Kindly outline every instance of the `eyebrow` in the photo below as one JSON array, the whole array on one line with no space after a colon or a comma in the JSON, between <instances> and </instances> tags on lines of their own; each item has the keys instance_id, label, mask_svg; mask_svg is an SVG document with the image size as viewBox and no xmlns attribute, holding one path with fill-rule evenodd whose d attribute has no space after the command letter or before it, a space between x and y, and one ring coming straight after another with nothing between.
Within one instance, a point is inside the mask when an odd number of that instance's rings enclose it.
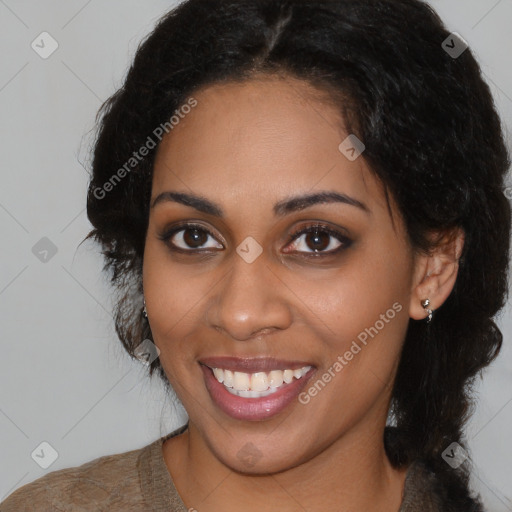
<instances>
[{"instance_id":1,"label":"eyebrow","mask_svg":"<svg viewBox=\"0 0 512 512\"><path fill-rule=\"evenodd\" d=\"M371 213L368 207L362 202L345 194L332 191L322 191L312 194L308 194L287 198L275 204L273 210L275 216L282 217L293 212L302 210L318 204L333 203L340 203L353 206L369 214ZM224 217L224 213L221 207L204 197L192 194L180 192L165 191L159 194L151 203L151 209L163 202L176 202L193 208L203 213L222 218Z\"/></svg>"}]
</instances>

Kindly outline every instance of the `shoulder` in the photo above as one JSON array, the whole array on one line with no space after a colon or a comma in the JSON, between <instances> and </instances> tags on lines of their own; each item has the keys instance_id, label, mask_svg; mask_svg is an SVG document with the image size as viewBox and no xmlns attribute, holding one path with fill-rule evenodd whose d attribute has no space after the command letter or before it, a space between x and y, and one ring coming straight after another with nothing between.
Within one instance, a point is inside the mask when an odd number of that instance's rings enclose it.
<instances>
[{"instance_id":1,"label":"shoulder","mask_svg":"<svg viewBox=\"0 0 512 512\"><path fill-rule=\"evenodd\" d=\"M76 467L62 469L51 472L38 479L19 488L0 504L0 512L83 512L93 510L98 512L107 511L118 511L143 510L138 467L138 462L141 455L155 444L155 442L142 448L116 454L103 456Z\"/></svg>"},{"instance_id":2,"label":"shoulder","mask_svg":"<svg viewBox=\"0 0 512 512\"><path fill-rule=\"evenodd\" d=\"M466 476L451 470L437 471L426 462L418 460L411 464L406 477L403 502L399 512L485 512L483 507L478 497L473 497L469 490Z\"/></svg>"}]
</instances>

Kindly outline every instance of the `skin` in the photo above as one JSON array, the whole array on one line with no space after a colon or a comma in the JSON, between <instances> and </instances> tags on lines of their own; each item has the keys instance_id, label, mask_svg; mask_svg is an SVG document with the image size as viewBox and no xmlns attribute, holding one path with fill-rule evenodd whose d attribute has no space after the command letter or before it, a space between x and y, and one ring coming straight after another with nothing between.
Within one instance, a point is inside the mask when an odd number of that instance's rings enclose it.
<instances>
[{"instance_id":1,"label":"skin","mask_svg":"<svg viewBox=\"0 0 512 512\"><path fill-rule=\"evenodd\" d=\"M161 201L150 210L143 269L143 285L150 325L167 376L189 415L189 431L164 443L164 461L186 506L201 511L360 511L399 511L407 468L393 469L386 456L382 440L394 378L409 319L423 320L427 315L419 302L428 297L434 310L446 300L455 282L463 240L461 232L449 238L430 255L416 253L409 244L401 215L392 201L392 220L381 184L370 171L362 156L351 162L337 148L348 134L336 109L324 93L301 81L287 77L261 76L245 82L211 85L193 94L199 104L162 140L155 162L151 201L164 191L200 194L224 210L222 219L173 201ZM322 390L305 405L296 400L275 417L262 421L239 421L224 414L210 398L198 360L208 356L272 357L310 362L316 369L310 385L323 375L367 327L373 326L397 302L402 308ZM274 204L288 197L321 191L338 191L366 204L368 211L343 203L322 203L277 218L273 211ZM199 248L212 250L207 256L175 253L161 235L179 221L193 221L213 233L203 235ZM307 258L314 253L315 240L304 234L291 240L292 233L314 221L335 229L351 240L337 255ZM264 251L253 263L247 263L235 250L250 235ZM259 456L251 467L236 454L250 442ZM340 241L323 233L323 253L339 247ZM182 230L171 239L176 245L190 251L198 248L184 243Z\"/></svg>"}]
</instances>

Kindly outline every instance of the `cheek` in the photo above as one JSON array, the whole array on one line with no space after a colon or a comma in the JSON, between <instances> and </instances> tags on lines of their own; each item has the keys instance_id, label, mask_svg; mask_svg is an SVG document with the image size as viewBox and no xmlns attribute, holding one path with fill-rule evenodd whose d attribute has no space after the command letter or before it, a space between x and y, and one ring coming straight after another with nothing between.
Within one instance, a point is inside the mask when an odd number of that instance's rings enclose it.
<instances>
[{"instance_id":1,"label":"cheek","mask_svg":"<svg viewBox=\"0 0 512 512\"><path fill-rule=\"evenodd\" d=\"M352 339L376 324L379 331L386 331L394 335L403 330L403 326L408 320L405 315L400 315L398 310L405 311L409 300L412 267L409 254L400 244L392 245L386 248L383 243L373 242L359 247L344 260L337 269L333 269L323 276L312 274L304 276L294 275L293 290L302 290L298 297L308 306L312 320L315 316L324 322L328 335L335 344L343 340Z\"/></svg>"},{"instance_id":2,"label":"cheek","mask_svg":"<svg viewBox=\"0 0 512 512\"><path fill-rule=\"evenodd\" d=\"M343 278L344 284L337 295L338 301L332 310L333 323L336 318L339 337L331 337L329 350L330 354L329 368L335 365L336 382L331 391L338 389L338 395L332 398L347 404L357 404L361 410L368 408L384 391L392 382L400 356L409 321L408 308L411 265L406 252L390 250L386 253L373 252L361 259L361 263L352 267L350 273ZM331 298L331 302L336 303L336 295Z\"/></svg>"},{"instance_id":3,"label":"cheek","mask_svg":"<svg viewBox=\"0 0 512 512\"><path fill-rule=\"evenodd\" d=\"M309 280L306 288L310 292L303 297L307 302L311 325L319 325L316 336L324 341L322 364L322 372L328 371L341 376L334 379L355 394L373 393L370 388L381 389L391 378L398 360L409 321L407 305L410 299L411 260L405 247L398 244L385 247L383 243L377 242L354 252L353 256L333 274L323 281ZM370 378L376 386L371 386Z\"/></svg>"},{"instance_id":4,"label":"cheek","mask_svg":"<svg viewBox=\"0 0 512 512\"><path fill-rule=\"evenodd\" d=\"M164 244L157 240L148 240L145 249L143 274L144 292L152 332L155 343L160 350L162 362L172 361L173 366L179 366L179 358L183 359L194 345L190 339L190 334L198 324L197 317L200 311L201 305L213 288L215 281L214 277L207 272L202 272L192 265L179 265L171 261L169 254Z\"/></svg>"}]
</instances>

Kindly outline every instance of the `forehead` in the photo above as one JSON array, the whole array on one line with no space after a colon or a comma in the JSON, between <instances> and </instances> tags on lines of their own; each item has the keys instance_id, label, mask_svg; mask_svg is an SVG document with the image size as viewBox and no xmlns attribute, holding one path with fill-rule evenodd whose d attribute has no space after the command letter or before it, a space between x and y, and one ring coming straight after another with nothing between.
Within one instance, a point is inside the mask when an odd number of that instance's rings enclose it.
<instances>
[{"instance_id":1,"label":"forehead","mask_svg":"<svg viewBox=\"0 0 512 512\"><path fill-rule=\"evenodd\" d=\"M162 140L156 156L153 180L153 196L168 189L186 190L216 199L229 210L229 203L237 204L238 209L243 204L261 208L267 201L273 204L283 197L320 190L332 189L363 200L370 196L373 202L384 202L381 188L361 157L352 162L340 152L339 145L349 135L340 116L341 106L336 106L326 92L317 89L306 82L290 78L266 78L237 83L225 83L208 86L192 94L198 104Z\"/></svg>"}]
</instances>

